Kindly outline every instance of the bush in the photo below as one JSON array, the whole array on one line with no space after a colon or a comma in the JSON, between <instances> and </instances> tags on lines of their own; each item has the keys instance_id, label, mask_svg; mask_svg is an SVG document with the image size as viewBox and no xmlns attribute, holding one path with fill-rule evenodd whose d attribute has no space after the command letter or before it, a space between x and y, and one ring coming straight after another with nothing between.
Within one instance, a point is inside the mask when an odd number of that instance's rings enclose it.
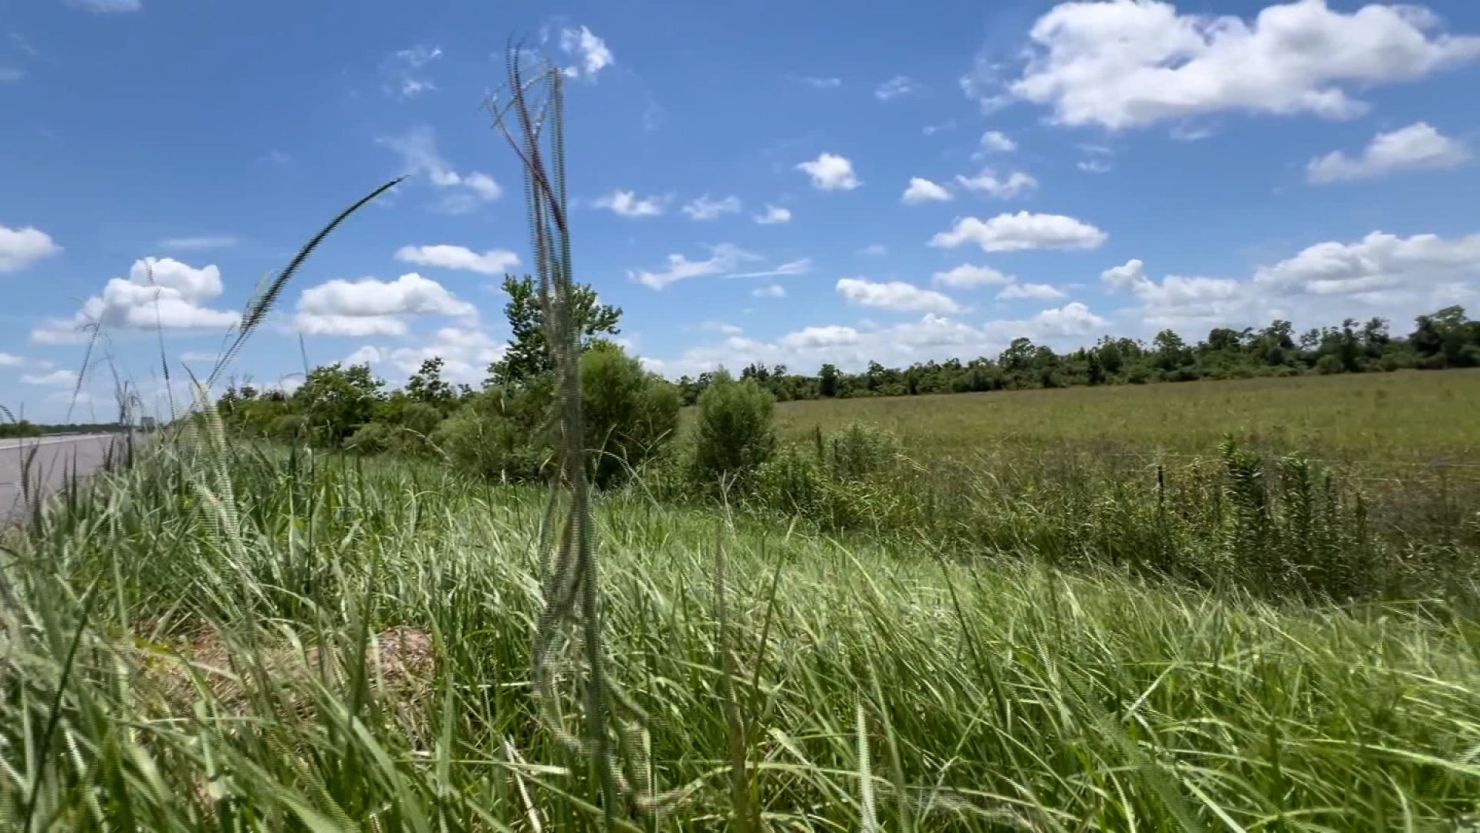
<instances>
[{"instance_id":1,"label":"bush","mask_svg":"<svg viewBox=\"0 0 1480 833\"><path fill-rule=\"evenodd\" d=\"M750 379L738 382L721 372L699 398L700 411L694 464L697 479L704 484L730 483L743 489L748 487L758 467L771 458L777 444L773 424L774 397Z\"/></svg>"},{"instance_id":2,"label":"bush","mask_svg":"<svg viewBox=\"0 0 1480 833\"><path fill-rule=\"evenodd\" d=\"M827 486L822 472L815 460L793 447L788 447L758 468L756 480L756 496L760 504L785 512L807 517L815 517L825 504Z\"/></svg>"},{"instance_id":3,"label":"bush","mask_svg":"<svg viewBox=\"0 0 1480 833\"><path fill-rule=\"evenodd\" d=\"M536 480L542 475L551 457L547 430L549 406L552 400L552 381L547 377L539 377L511 392L499 387L491 387L474 397L444 421L433 435L433 443L444 451L457 467L501 481Z\"/></svg>"},{"instance_id":4,"label":"bush","mask_svg":"<svg viewBox=\"0 0 1480 833\"><path fill-rule=\"evenodd\" d=\"M829 468L833 476L842 480L861 480L893 469L899 454L899 444L894 435L886 431L855 422L830 439L827 444Z\"/></svg>"},{"instance_id":5,"label":"bush","mask_svg":"<svg viewBox=\"0 0 1480 833\"><path fill-rule=\"evenodd\" d=\"M603 488L622 482L674 434L677 426L680 399L677 390L669 383L643 371L639 363L613 345L601 344L586 353L581 359L581 382L587 447L593 454L593 474L596 485Z\"/></svg>"}]
</instances>

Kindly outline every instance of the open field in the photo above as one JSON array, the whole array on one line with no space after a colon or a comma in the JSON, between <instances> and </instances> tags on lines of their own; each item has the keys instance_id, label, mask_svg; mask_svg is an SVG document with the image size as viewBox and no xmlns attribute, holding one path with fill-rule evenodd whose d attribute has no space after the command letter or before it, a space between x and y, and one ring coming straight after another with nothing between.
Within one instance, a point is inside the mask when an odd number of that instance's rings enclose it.
<instances>
[{"instance_id":1,"label":"open field","mask_svg":"<svg viewBox=\"0 0 1480 833\"><path fill-rule=\"evenodd\" d=\"M722 513L662 507L626 491L604 498L597 515L608 674L631 703L616 710L630 754L620 826L634 830L744 829L742 810L771 830L1448 830L1480 809L1480 626L1439 598L1420 604L1274 608L1240 596L1145 585L1118 572L1090 569L1071 576L1029 563L960 563L927 545L891 547L742 518L729 528ZM160 449L100 499L57 511L5 554L4 720L0 727L0 817L29 830L573 830L596 826L585 754L566 745L530 696L530 641L541 598L536 540L543 494L462 479L439 466L203 446ZM374 633L408 635L431 656L408 661L395 641L375 640L382 662L367 678L353 659ZM565 700L562 730L578 732L576 700Z\"/></svg>"},{"instance_id":2,"label":"open field","mask_svg":"<svg viewBox=\"0 0 1480 833\"><path fill-rule=\"evenodd\" d=\"M1480 370L1465 370L1193 382L1170 384L794 402L778 406L778 421L785 436L804 441L817 425L830 431L857 419L898 433L909 451L927 456L960 454L965 449L1072 447L1088 450L1109 449L1207 454L1227 434L1246 444L1277 453L1296 451L1344 461L1480 464Z\"/></svg>"}]
</instances>

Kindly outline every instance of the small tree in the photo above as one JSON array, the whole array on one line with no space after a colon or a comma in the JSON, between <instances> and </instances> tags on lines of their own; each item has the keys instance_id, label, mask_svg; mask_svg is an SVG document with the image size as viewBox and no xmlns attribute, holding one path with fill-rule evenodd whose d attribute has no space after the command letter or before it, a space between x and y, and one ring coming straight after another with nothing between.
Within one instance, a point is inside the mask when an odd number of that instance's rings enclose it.
<instances>
[{"instance_id":1,"label":"small tree","mask_svg":"<svg viewBox=\"0 0 1480 833\"><path fill-rule=\"evenodd\" d=\"M615 345L599 344L583 356L581 362L581 383L587 447L593 454L594 482L602 488L621 482L673 435L677 427L680 397L673 385L642 370L640 364Z\"/></svg>"},{"instance_id":2,"label":"small tree","mask_svg":"<svg viewBox=\"0 0 1480 833\"><path fill-rule=\"evenodd\" d=\"M774 397L751 380L737 382L721 371L699 399L700 410L695 461L698 476L707 483L727 481L744 488L748 485L757 468L770 458L776 446L776 438L773 425Z\"/></svg>"},{"instance_id":3,"label":"small tree","mask_svg":"<svg viewBox=\"0 0 1480 833\"><path fill-rule=\"evenodd\" d=\"M314 439L321 444L338 447L363 424L371 421L381 397L380 389L385 383L372 375L368 364L359 364L345 368L339 363L316 368L309 372L304 383L292 396L296 411L303 416Z\"/></svg>"},{"instance_id":4,"label":"small tree","mask_svg":"<svg viewBox=\"0 0 1480 833\"><path fill-rule=\"evenodd\" d=\"M423 361L418 371L411 376L406 387L406 394L414 401L433 406L445 412L451 410L458 398L458 393L454 386L442 379L441 373L444 363L443 358L434 356Z\"/></svg>"},{"instance_id":5,"label":"small tree","mask_svg":"<svg viewBox=\"0 0 1480 833\"><path fill-rule=\"evenodd\" d=\"M506 274L502 287L509 297L504 309L512 331L508 349L500 360L490 365L487 385L518 385L535 376L553 372L554 365L546 345L544 330L544 312L540 305L538 288L530 276L518 278ZM571 290L572 321L579 331L582 350L588 350L594 341L603 335L620 334L619 323L622 311L619 307L599 303L595 291L587 285L575 284Z\"/></svg>"},{"instance_id":6,"label":"small tree","mask_svg":"<svg viewBox=\"0 0 1480 833\"><path fill-rule=\"evenodd\" d=\"M822 397L830 398L837 397L839 390L839 375L838 368L830 363L826 363L820 368L818 390Z\"/></svg>"}]
</instances>

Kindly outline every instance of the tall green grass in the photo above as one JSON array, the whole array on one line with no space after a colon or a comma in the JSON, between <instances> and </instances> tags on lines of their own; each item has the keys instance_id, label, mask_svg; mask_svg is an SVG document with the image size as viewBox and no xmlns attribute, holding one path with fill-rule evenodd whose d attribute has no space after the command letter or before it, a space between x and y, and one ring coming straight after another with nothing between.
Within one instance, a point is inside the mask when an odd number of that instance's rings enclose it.
<instances>
[{"instance_id":1,"label":"tall green grass","mask_svg":"<svg viewBox=\"0 0 1480 833\"><path fill-rule=\"evenodd\" d=\"M621 717L625 789L617 826L637 830L1450 830L1480 808L1480 626L1441 599L1357 608L1270 606L1246 597L1162 588L1104 568L1065 574L1031 561L962 564L949 549L825 536L747 516L663 507L634 492L604 496L596 505L607 666ZM582 730L541 719L530 679L532 637L545 600L540 587L541 494L462 479L440 467L227 445L213 430L201 442L158 446L131 470L102 476L93 495L53 504L37 525L6 538L0 682L0 819L13 830L569 830L600 826L601 805L564 738ZM411 671L354 658L396 650L379 635L425 633L436 660Z\"/></svg>"}]
</instances>

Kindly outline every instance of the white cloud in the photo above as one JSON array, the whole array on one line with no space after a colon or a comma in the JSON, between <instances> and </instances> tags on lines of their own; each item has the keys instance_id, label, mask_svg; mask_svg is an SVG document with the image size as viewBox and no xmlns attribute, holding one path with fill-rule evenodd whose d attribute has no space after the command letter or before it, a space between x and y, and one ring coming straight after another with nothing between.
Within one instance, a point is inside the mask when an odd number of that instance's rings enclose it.
<instances>
[{"instance_id":1,"label":"white cloud","mask_svg":"<svg viewBox=\"0 0 1480 833\"><path fill-rule=\"evenodd\" d=\"M963 264L943 272L938 272L933 275L933 283L963 289L992 285L1001 285L1013 283L1015 278L990 267L967 264Z\"/></svg>"},{"instance_id":2,"label":"white cloud","mask_svg":"<svg viewBox=\"0 0 1480 833\"><path fill-rule=\"evenodd\" d=\"M1052 285L1037 283L1012 283L998 292L996 298L1000 300L1034 299L1039 300L1057 300L1067 297L1064 293Z\"/></svg>"},{"instance_id":3,"label":"white cloud","mask_svg":"<svg viewBox=\"0 0 1480 833\"><path fill-rule=\"evenodd\" d=\"M297 304L298 312L294 319L295 329L305 334L358 336L401 335L407 331L405 318L418 315L475 316L477 312L472 305L459 299L437 282L412 272L390 281L367 278L354 281L338 279L304 290Z\"/></svg>"},{"instance_id":4,"label":"white cloud","mask_svg":"<svg viewBox=\"0 0 1480 833\"><path fill-rule=\"evenodd\" d=\"M239 243L239 239L232 235L210 235L204 236L169 238L160 241L160 248L187 251L200 251L233 247Z\"/></svg>"},{"instance_id":5,"label":"white cloud","mask_svg":"<svg viewBox=\"0 0 1480 833\"><path fill-rule=\"evenodd\" d=\"M660 290L673 283L694 278L717 276L734 271L741 262L759 260L759 257L730 244L721 244L712 248L710 258L700 261L690 261L684 254L670 254L667 258L667 268L661 271L641 271L629 272L629 279L656 290Z\"/></svg>"},{"instance_id":6,"label":"white cloud","mask_svg":"<svg viewBox=\"0 0 1480 833\"><path fill-rule=\"evenodd\" d=\"M954 119L949 119L944 122L932 125L927 125L922 128L922 134L927 137L956 128L956 123Z\"/></svg>"},{"instance_id":7,"label":"white cloud","mask_svg":"<svg viewBox=\"0 0 1480 833\"><path fill-rule=\"evenodd\" d=\"M1001 214L985 221L972 217L958 219L950 231L936 234L930 241L931 247L954 248L969 243L976 243L986 252L1017 251L1039 249L1093 249L1101 245L1109 236L1092 225L1071 217L1060 215L1019 212L1015 214Z\"/></svg>"},{"instance_id":8,"label":"white cloud","mask_svg":"<svg viewBox=\"0 0 1480 833\"><path fill-rule=\"evenodd\" d=\"M1455 167L1467 161L1468 153L1461 143L1442 134L1427 123L1420 122L1401 129L1377 135L1358 158L1351 158L1340 150L1312 160L1307 167L1308 181L1318 184L1373 178L1405 170L1437 170Z\"/></svg>"},{"instance_id":9,"label":"white cloud","mask_svg":"<svg viewBox=\"0 0 1480 833\"><path fill-rule=\"evenodd\" d=\"M397 260L418 265L468 271L488 275L499 275L519 266L520 260L517 254L507 250L495 249L478 253L461 246L441 244L422 246L404 246L396 251L395 256Z\"/></svg>"},{"instance_id":10,"label":"white cloud","mask_svg":"<svg viewBox=\"0 0 1480 833\"><path fill-rule=\"evenodd\" d=\"M858 251L858 254L875 257L881 257L888 255L888 247L880 243L871 243Z\"/></svg>"},{"instance_id":11,"label":"white cloud","mask_svg":"<svg viewBox=\"0 0 1480 833\"><path fill-rule=\"evenodd\" d=\"M953 299L941 293L898 281L873 282L863 278L842 278L836 284L835 288L838 294L849 303L895 311L914 311L944 313L960 312L961 308Z\"/></svg>"},{"instance_id":12,"label":"white cloud","mask_svg":"<svg viewBox=\"0 0 1480 833\"><path fill-rule=\"evenodd\" d=\"M1000 131L990 130L983 134L980 143L984 151L1004 153L1015 151L1017 147L1016 143Z\"/></svg>"},{"instance_id":13,"label":"white cloud","mask_svg":"<svg viewBox=\"0 0 1480 833\"><path fill-rule=\"evenodd\" d=\"M722 277L732 279L766 277L793 276L809 273L813 265L811 258L801 258L795 260L784 262L772 268L755 271L743 272L724 275Z\"/></svg>"},{"instance_id":14,"label":"white cloud","mask_svg":"<svg viewBox=\"0 0 1480 833\"><path fill-rule=\"evenodd\" d=\"M950 201L952 197L949 191L935 182L919 177L912 177L902 196L902 202L908 205L914 205L934 201Z\"/></svg>"},{"instance_id":15,"label":"white cloud","mask_svg":"<svg viewBox=\"0 0 1480 833\"><path fill-rule=\"evenodd\" d=\"M987 330L1000 332L1008 338L1025 337L1035 340L1067 338L1081 338L1103 332L1110 322L1091 312L1085 304L1078 302L1071 302L1061 307L1043 310L1030 319L988 322Z\"/></svg>"},{"instance_id":16,"label":"white cloud","mask_svg":"<svg viewBox=\"0 0 1480 833\"><path fill-rule=\"evenodd\" d=\"M63 249L46 233L31 226L15 229L0 225L0 273L15 272L28 267L40 260L60 253Z\"/></svg>"},{"instance_id":17,"label":"white cloud","mask_svg":"<svg viewBox=\"0 0 1480 833\"><path fill-rule=\"evenodd\" d=\"M753 297L762 298L781 298L786 297L787 293L784 287L778 284L772 284L755 289L751 293Z\"/></svg>"},{"instance_id":18,"label":"white cloud","mask_svg":"<svg viewBox=\"0 0 1480 833\"><path fill-rule=\"evenodd\" d=\"M1087 173L1100 174L1107 173L1112 169L1110 164L1100 159L1088 159L1077 162L1076 167L1080 170Z\"/></svg>"},{"instance_id":19,"label":"white cloud","mask_svg":"<svg viewBox=\"0 0 1480 833\"><path fill-rule=\"evenodd\" d=\"M764 213L756 215L753 218L756 223L764 225L779 224L789 223L792 218L792 213L788 208L768 204Z\"/></svg>"},{"instance_id":20,"label":"white cloud","mask_svg":"<svg viewBox=\"0 0 1480 833\"><path fill-rule=\"evenodd\" d=\"M142 9L142 0L68 0L68 4L96 13L120 13L135 12Z\"/></svg>"},{"instance_id":21,"label":"white cloud","mask_svg":"<svg viewBox=\"0 0 1480 833\"><path fill-rule=\"evenodd\" d=\"M25 75L24 71L14 67L4 66L0 66L0 83L15 83L22 79Z\"/></svg>"},{"instance_id":22,"label":"white cloud","mask_svg":"<svg viewBox=\"0 0 1480 833\"><path fill-rule=\"evenodd\" d=\"M237 313L207 308L204 303L221 295L223 290L219 269L214 265L197 268L170 258L149 258L134 261L127 278L110 278L100 295L90 296L71 319L51 320L32 330L32 341L54 345L87 341L86 327L96 326L106 329L134 330L227 328L240 320Z\"/></svg>"},{"instance_id":23,"label":"white cloud","mask_svg":"<svg viewBox=\"0 0 1480 833\"><path fill-rule=\"evenodd\" d=\"M616 190L593 201L592 205L597 208L608 209L620 216L630 218L638 218L658 216L663 213L666 199L655 195L640 199L633 191Z\"/></svg>"},{"instance_id":24,"label":"white cloud","mask_svg":"<svg viewBox=\"0 0 1480 833\"><path fill-rule=\"evenodd\" d=\"M912 79L904 75L898 75L878 85L873 93L879 101L888 101L918 91L919 85Z\"/></svg>"},{"instance_id":25,"label":"white cloud","mask_svg":"<svg viewBox=\"0 0 1480 833\"><path fill-rule=\"evenodd\" d=\"M578 29L570 28L562 29L560 33L560 48L577 60L577 64L566 68L564 72L568 77L594 80L598 73L615 62L614 56L603 40L594 34L584 25Z\"/></svg>"},{"instance_id":26,"label":"white cloud","mask_svg":"<svg viewBox=\"0 0 1480 833\"><path fill-rule=\"evenodd\" d=\"M964 187L972 191L985 194L991 197L1005 200L1023 196L1037 189L1039 183L1032 176L1020 171L1011 173L1006 179L999 179L989 167L975 177L957 176L957 181Z\"/></svg>"},{"instance_id":27,"label":"white cloud","mask_svg":"<svg viewBox=\"0 0 1480 833\"><path fill-rule=\"evenodd\" d=\"M1469 280L1480 277L1480 233L1451 239L1425 234L1403 238L1376 230L1357 243L1324 242L1307 248L1291 258L1258 270L1254 277L1254 285L1282 293L1299 293L1322 296L1369 292L1379 290L1431 287L1445 282Z\"/></svg>"},{"instance_id":28,"label":"white cloud","mask_svg":"<svg viewBox=\"0 0 1480 833\"><path fill-rule=\"evenodd\" d=\"M502 189L492 177L480 172L459 173L438 153L434 133L431 128L422 126L411 130L399 136L383 137L377 140L380 144L402 155L405 173L423 177L432 185L444 191L443 195L435 207L447 213L459 214L473 211L482 203L490 202L501 196Z\"/></svg>"},{"instance_id":29,"label":"white cloud","mask_svg":"<svg viewBox=\"0 0 1480 833\"><path fill-rule=\"evenodd\" d=\"M44 374L23 374L20 378L21 382L31 385L70 388L75 387L78 380L78 375L75 371L63 369Z\"/></svg>"},{"instance_id":30,"label":"white cloud","mask_svg":"<svg viewBox=\"0 0 1480 833\"><path fill-rule=\"evenodd\" d=\"M1124 265L1108 269L1101 274L1101 281L1114 290L1128 290L1144 302L1155 317L1164 317L1177 308L1187 308L1236 299L1245 291L1237 281L1227 279L1170 275L1163 278L1159 284L1146 275L1143 261L1133 258Z\"/></svg>"},{"instance_id":31,"label":"white cloud","mask_svg":"<svg viewBox=\"0 0 1480 833\"><path fill-rule=\"evenodd\" d=\"M835 77L825 77L805 76L798 79L805 85L818 89L836 89L842 85L842 80Z\"/></svg>"},{"instance_id":32,"label":"white cloud","mask_svg":"<svg viewBox=\"0 0 1480 833\"><path fill-rule=\"evenodd\" d=\"M706 321L699 324L699 329L710 332L715 332L727 335L742 335L744 331L741 327L726 322L716 321Z\"/></svg>"},{"instance_id":33,"label":"white cloud","mask_svg":"<svg viewBox=\"0 0 1480 833\"><path fill-rule=\"evenodd\" d=\"M851 161L844 157L830 153L822 153L815 160L799 163L795 168L809 174L814 188L821 190L852 190L862 184L855 175Z\"/></svg>"},{"instance_id":34,"label":"white cloud","mask_svg":"<svg viewBox=\"0 0 1480 833\"><path fill-rule=\"evenodd\" d=\"M406 49L396 51L383 63L382 70L385 81L383 88L386 93L406 98L410 98L437 89L436 85L421 73L428 65L440 59L443 54L439 47L419 44Z\"/></svg>"},{"instance_id":35,"label":"white cloud","mask_svg":"<svg viewBox=\"0 0 1480 833\"><path fill-rule=\"evenodd\" d=\"M707 193L683 206L681 210L692 219L698 221L706 221L718 219L722 214L731 213L738 213L741 209L741 203L738 197L732 195L717 199L711 199Z\"/></svg>"},{"instance_id":36,"label":"white cloud","mask_svg":"<svg viewBox=\"0 0 1480 833\"><path fill-rule=\"evenodd\" d=\"M794 349L812 349L857 344L860 340L860 333L852 327L833 325L808 327L796 332L786 334L778 341L782 346Z\"/></svg>"},{"instance_id":37,"label":"white cloud","mask_svg":"<svg viewBox=\"0 0 1480 833\"><path fill-rule=\"evenodd\" d=\"M423 361L435 357L443 358L442 376L445 380L455 384L479 385L486 377L488 365L500 359L507 348L505 344L497 342L481 329L455 326L440 328L429 341L421 345L389 348L372 345L363 345L345 358L345 364L368 363L383 375L405 378L418 371Z\"/></svg>"},{"instance_id":38,"label":"white cloud","mask_svg":"<svg viewBox=\"0 0 1480 833\"><path fill-rule=\"evenodd\" d=\"M0 367L18 367L27 364L27 360L22 357L7 353L0 352Z\"/></svg>"},{"instance_id":39,"label":"white cloud","mask_svg":"<svg viewBox=\"0 0 1480 833\"><path fill-rule=\"evenodd\" d=\"M1226 110L1287 115L1309 113L1326 118L1348 118L1364 112L1368 105L1350 95L1347 90L1416 79L1446 67L1480 58L1480 37L1438 33L1439 18L1420 6L1372 3L1349 14L1331 10L1323 0L1304 0L1267 6L1250 22L1234 16L1181 14L1168 2L1118 0L1114 2L1064 2L1044 14L1029 31L1034 50L1023 74L1009 89L1020 98L1053 107L1056 120L1067 125L1098 125L1117 130Z\"/></svg>"}]
</instances>

